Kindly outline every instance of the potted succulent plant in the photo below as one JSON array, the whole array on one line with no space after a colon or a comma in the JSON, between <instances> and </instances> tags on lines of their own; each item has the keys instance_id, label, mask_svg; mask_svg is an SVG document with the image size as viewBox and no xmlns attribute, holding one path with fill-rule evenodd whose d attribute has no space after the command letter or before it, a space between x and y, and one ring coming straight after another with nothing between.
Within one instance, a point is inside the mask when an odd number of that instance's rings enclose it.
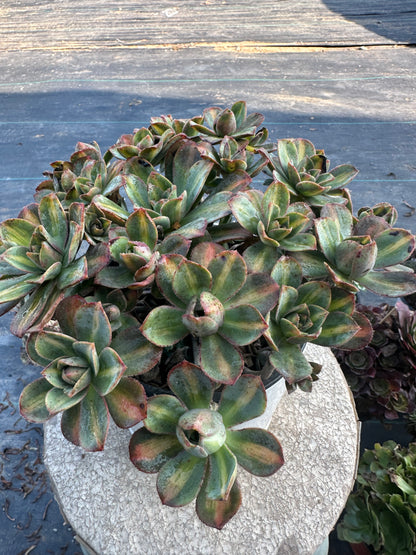
<instances>
[{"instance_id":1,"label":"potted succulent plant","mask_svg":"<svg viewBox=\"0 0 416 555\"><path fill-rule=\"evenodd\" d=\"M416 444L412 443L407 447L402 447L393 441L388 441L382 444L374 444L374 449L365 451L359 464L356 488L348 500L343 520L337 527L338 536L342 539L350 542L355 552L368 553L374 552L389 555L410 555L416 551L416 520L415 507L416 485L415 473L416 453ZM373 547L375 551L365 550L365 545ZM355 549L361 545L361 551Z\"/></svg>"},{"instance_id":2,"label":"potted succulent plant","mask_svg":"<svg viewBox=\"0 0 416 555\"><path fill-rule=\"evenodd\" d=\"M301 347L308 342L350 350L365 347L373 336L369 320L355 310L355 293L363 288L394 297L416 292L416 275L402 264L412 254L415 243L412 233L395 227L396 212L388 203L364 208L354 215L347 185L358 171L348 163L331 169L324 153L305 139L283 139L272 145L260 114L249 114L242 100L229 109L207 108L202 115L185 120L166 116L152 118L149 126L123 136L102 155L97 144L79 143L69 161L56 161L36 190L34 203L0 225L0 312L16 311L10 330L24 340L30 359L43 368L40 378L23 389L20 402L21 413L30 421L42 422L62 412L62 433L71 442L93 452L104 448L110 416L120 428L129 428L141 422L145 425L131 436L131 461L144 472L158 472L158 490L163 503L178 506L197 498L197 514L206 524L220 528L237 512L241 496L236 479L237 463L258 475L270 475L284 463L279 441L270 433L244 422L262 414L267 400L263 383L283 377L288 388L309 391L321 368L306 359Z\"/></svg>"}]
</instances>

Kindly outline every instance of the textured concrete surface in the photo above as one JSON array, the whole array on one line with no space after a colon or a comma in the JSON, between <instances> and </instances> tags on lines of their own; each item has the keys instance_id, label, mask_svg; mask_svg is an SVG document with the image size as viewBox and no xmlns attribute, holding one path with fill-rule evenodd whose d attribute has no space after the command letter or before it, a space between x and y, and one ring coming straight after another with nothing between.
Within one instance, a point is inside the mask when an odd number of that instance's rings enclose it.
<instances>
[{"instance_id":1,"label":"textured concrete surface","mask_svg":"<svg viewBox=\"0 0 416 555\"><path fill-rule=\"evenodd\" d=\"M45 425L45 463L51 477L61 508L78 535L94 550L101 555L135 555L139 553L173 555L244 555L248 553L290 555L312 554L329 533L343 508L354 481L357 453L358 436L356 413L343 375L331 352L318 346L307 346L308 358L325 365L310 395L298 391L282 399L269 427L281 441L286 463L273 477L260 479L241 471L243 504L236 516L220 531L206 527L195 516L193 503L178 510L162 506L155 488L155 476L138 472L128 460L129 432L111 427L106 447L102 453L84 453L61 436L58 418Z\"/></svg>"}]
</instances>

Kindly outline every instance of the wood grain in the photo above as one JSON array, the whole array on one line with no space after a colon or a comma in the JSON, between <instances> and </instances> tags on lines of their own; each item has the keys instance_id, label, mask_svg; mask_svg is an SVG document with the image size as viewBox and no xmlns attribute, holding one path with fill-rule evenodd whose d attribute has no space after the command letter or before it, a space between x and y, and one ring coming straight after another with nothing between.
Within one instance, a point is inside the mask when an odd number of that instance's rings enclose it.
<instances>
[{"instance_id":1,"label":"wood grain","mask_svg":"<svg viewBox=\"0 0 416 555\"><path fill-rule=\"evenodd\" d=\"M0 3L0 27L1 47L6 50L72 50L121 47L128 48L144 48L149 45L188 47L203 45L207 47L226 45L238 46L247 42L269 46L337 46L395 44L415 44L416 0L404 0L349 2L345 0L263 0L257 3L250 0L205 0L199 1L179 0L105 1L57 0L53 2L44 0L10 1L5 0Z\"/></svg>"}]
</instances>

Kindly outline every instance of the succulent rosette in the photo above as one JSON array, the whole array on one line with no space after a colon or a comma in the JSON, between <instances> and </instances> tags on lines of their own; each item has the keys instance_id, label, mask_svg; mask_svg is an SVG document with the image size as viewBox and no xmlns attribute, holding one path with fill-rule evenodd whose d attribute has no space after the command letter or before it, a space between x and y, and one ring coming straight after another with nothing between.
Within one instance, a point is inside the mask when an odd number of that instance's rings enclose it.
<instances>
[{"instance_id":1,"label":"succulent rosette","mask_svg":"<svg viewBox=\"0 0 416 555\"><path fill-rule=\"evenodd\" d=\"M285 184L288 188L293 200L306 202L311 205L318 208L328 203L337 203L344 204L349 198L348 192L343 188L359 173L354 167L348 164L338 166L329 171L329 161L325 156L323 150L316 150L314 146L310 141L303 139L282 139L277 142L277 155L270 154L271 163L269 167L273 172L273 177L275 181Z\"/></svg>"},{"instance_id":2,"label":"succulent rosette","mask_svg":"<svg viewBox=\"0 0 416 555\"><path fill-rule=\"evenodd\" d=\"M193 128L199 132L204 139L214 143L219 142L224 138L228 136L233 138L240 142L241 140L245 141L247 140L256 145L264 141L267 137L263 130L258 130L259 125L264 121L264 116L258 113L254 113L247 115L247 104L243 101L238 101L231 106L231 108L222 109L218 107L212 107L208 108L203 111L203 123L190 122Z\"/></svg>"},{"instance_id":3,"label":"succulent rosette","mask_svg":"<svg viewBox=\"0 0 416 555\"><path fill-rule=\"evenodd\" d=\"M303 283L302 268L293 257L281 257L273 268L271 276L280 286L277 308L271 312L268 320L269 328L264 335L274 349L270 355L270 362L275 369L284 376L287 382L291 384L310 378L314 369L312 364L308 362L300 347L309 342L329 347L337 346L348 349L359 349L368 344L372 336L372 329L369 321L362 315L356 315L354 295L342 290L334 290L327 282L314 280Z\"/></svg>"},{"instance_id":4,"label":"succulent rosette","mask_svg":"<svg viewBox=\"0 0 416 555\"><path fill-rule=\"evenodd\" d=\"M20 409L23 416L31 422L44 422L58 413L62 413L61 429L65 438L88 451L97 451L103 449L108 430L110 416L119 427L125 428L135 425L146 416L146 397L143 386L130 376L145 372L158 361L158 350L139 336L138 328L134 330L134 336L126 329L116 342L118 349L127 355L126 362L134 362L131 366L126 364L112 346L112 333L110 323L101 303L88 303L81 297L69 297L60 304L56 312L60 331L45 330L30 335L27 346L27 351L33 362L44 367L41 377L25 387L20 398Z\"/></svg>"},{"instance_id":5,"label":"succulent rosette","mask_svg":"<svg viewBox=\"0 0 416 555\"><path fill-rule=\"evenodd\" d=\"M51 318L56 307L68 291L80 282L92 276L108 263L109 257L108 247L103 243L80 257L80 248L84 238L85 220L85 209L83 204L73 203L66 213L56 194L52 193L41 199L40 204L33 204L24 208L17 218L6 220L0 224L0 241L2 253L0 257L0 310L3 314L21 302L11 327L14 334L21 336L36 327L42 327Z\"/></svg>"},{"instance_id":6,"label":"succulent rosette","mask_svg":"<svg viewBox=\"0 0 416 555\"><path fill-rule=\"evenodd\" d=\"M203 191L212 168L213 164L210 160L203 160L197 146L191 140L185 140L179 147L172 158L169 171L165 172L171 179L154 170L151 166L144 166L135 161L128 162L129 174L126 178L125 190L130 200L136 208L145 208L164 236L172 233L181 235L186 238L193 238L203 236L208 225L228 215L230 211L228 204L231 195L229 191L224 190L203 196Z\"/></svg>"},{"instance_id":7,"label":"succulent rosette","mask_svg":"<svg viewBox=\"0 0 416 555\"><path fill-rule=\"evenodd\" d=\"M221 383L232 384L239 378L244 366L243 358L239 348L258 339L267 328L264 316L276 304L278 293L278 286L268 274L254 273L248 274L244 258L235 251L223 251L222 247L214 243L202 243L193 250L190 260L178 255L166 255L161 258L156 273L156 281L161 294L172 304L159 306L153 309L146 318L141 328L143 334L149 341L161 347L167 347L175 344L190 334L195 338L195 356L203 371L212 379Z\"/></svg>"},{"instance_id":8,"label":"succulent rosette","mask_svg":"<svg viewBox=\"0 0 416 555\"><path fill-rule=\"evenodd\" d=\"M258 476L270 476L280 468L284 461L280 444L273 434L264 429L254 428L232 429L234 427L262 414L266 406L266 394L259 377L243 375L236 384L223 387L218 405L212 403L215 386L198 367L188 362L184 362L171 370L168 376L168 384L174 395L159 395L149 399L147 417L143 422L145 426L135 432L130 442L130 459L139 470L149 473L157 473L157 489L163 504L174 507L187 505L196 498L196 511L200 519L207 525L220 529L235 515L241 503L241 490L236 480L238 464L249 472Z\"/></svg>"},{"instance_id":9,"label":"succulent rosette","mask_svg":"<svg viewBox=\"0 0 416 555\"><path fill-rule=\"evenodd\" d=\"M303 267L306 278L329 277L336 285L355 293L362 287L381 295L395 297L412 293L416 285L416 277L413 271L403 264L412 253L415 245L414 236L407 230L392 227L384 217L365 212L356 221L347 206L329 203L321 209L321 217L315 220L315 229L321 252L315 253L302 252L293 254Z\"/></svg>"},{"instance_id":10,"label":"succulent rosette","mask_svg":"<svg viewBox=\"0 0 416 555\"><path fill-rule=\"evenodd\" d=\"M54 191L65 208L69 207L73 202L81 202L88 206L95 196L102 195L109 198L116 203L122 201L117 191L123 186L124 178L120 173L121 167L116 164L108 164L103 157L97 143L88 144L79 142L76 147L76 151L71 156L69 161L59 161L52 164L53 172L44 172L50 178L44 181L37 187L35 198L39 201L44 196Z\"/></svg>"},{"instance_id":11,"label":"succulent rosette","mask_svg":"<svg viewBox=\"0 0 416 555\"><path fill-rule=\"evenodd\" d=\"M274 181L264 193L253 189L245 192L238 192L229 202L233 215L241 226L255 237L261 245L250 246L246 255L254 249L255 253L251 257L261 261L265 264L276 259L277 255L281 253L281 249L288 251L303 251L316 250L316 238L310 231L314 215L310 207L306 203L298 202L290 204L290 192L286 185Z\"/></svg>"}]
</instances>

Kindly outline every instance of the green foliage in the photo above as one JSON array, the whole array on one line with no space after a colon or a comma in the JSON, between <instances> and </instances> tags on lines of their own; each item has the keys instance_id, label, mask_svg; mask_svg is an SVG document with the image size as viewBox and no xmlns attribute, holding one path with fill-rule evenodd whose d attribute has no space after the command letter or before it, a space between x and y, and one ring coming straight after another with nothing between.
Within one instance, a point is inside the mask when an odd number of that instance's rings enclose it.
<instances>
[{"instance_id":1,"label":"green foliage","mask_svg":"<svg viewBox=\"0 0 416 555\"><path fill-rule=\"evenodd\" d=\"M416 274L403 264L414 250L414 237L408 231L394 227L397 211L387 203L361 208L355 216L346 186L358 172L349 163L331 169L325 154L305 139L283 139L270 144L261 113L248 113L245 101L237 101L229 108L211 107L186 120L167 115L151 118L150 124L120 137L103 155L96 143L79 143L68 161L56 161L35 193L35 202L23 208L18 216L0 223L0 315L15 309L11 332L21 337L28 334L27 349L31 359L44 368L39 379L25 388L21 401L22 414L39 423L62 411L62 429L67 439L92 451L103 448L110 414L118 425L127 428L146 416L147 399L142 386L159 388L167 394L170 370L185 360L201 369L206 385L186 372L196 389L180 387L169 399L151 400L142 439L146 442L160 411L164 429L182 417L181 408L210 411L212 388L223 389L221 409L216 416L201 415L207 427L195 432L203 436L208 428L219 426L222 445L214 451L218 437L187 450L188 432L149 439L157 460L173 459L163 472L161 491L183 471L190 489L164 496L178 504L197 496L197 510L203 521L220 528L234 513L242 498L234 477L235 459L247 470L266 473L264 465L249 455L257 440L248 432L229 431L236 417L252 418L258 407L244 389L249 374L265 379L276 372L285 378L288 389L310 390L321 368L304 357L302 347L309 342L356 352L368 344L373 334L368 319L355 310L355 292L364 288L394 296L416 292ZM181 419L181 425L195 427L196 412ZM209 455L209 473L204 460L195 455L201 449ZM239 391L239 403L229 391ZM227 434L218 424L220 414ZM273 452L266 456L273 467Z\"/></svg>"},{"instance_id":2,"label":"green foliage","mask_svg":"<svg viewBox=\"0 0 416 555\"><path fill-rule=\"evenodd\" d=\"M197 366L184 361L172 369L168 376L168 383L175 396L159 395L152 397L148 402L148 411L143 427L135 432L130 442L130 457L134 465L141 471L158 474L157 489L162 502L168 506L177 507L185 505L197 497L196 508L199 517L206 525L221 529L237 511L241 502L241 495L237 480L237 463L253 474L260 476L268 476L276 472L283 464L282 450L278 440L268 431L256 428L231 429L235 426L263 413L266 406L266 396L259 377L243 376L237 384L224 387L217 407L212 403L215 386Z\"/></svg>"},{"instance_id":3,"label":"green foliage","mask_svg":"<svg viewBox=\"0 0 416 555\"><path fill-rule=\"evenodd\" d=\"M97 451L103 449L108 429L110 413L118 426L126 428L136 424L146 416L146 398L143 386L132 378L124 377L127 367L117 352L111 347L112 339L111 325L101 303L88 303L81 297L67 297L58 307L56 314L60 332L46 330L31 334L28 340L28 352L34 363L45 366L42 372L43 377L25 387L20 398L20 410L25 418L33 422L44 422L56 414L63 413L62 422L62 432L69 441L89 451ZM151 356L141 356L142 367L138 373L147 371L154 363ZM118 350L123 352L122 343Z\"/></svg>"},{"instance_id":4,"label":"green foliage","mask_svg":"<svg viewBox=\"0 0 416 555\"><path fill-rule=\"evenodd\" d=\"M354 543L364 542L368 545L372 545L376 551L388 555L411 555L416 549L416 444L412 443L406 448L402 448L393 441L389 441L381 445L376 443L373 450L366 450L361 458L358 471L356 489L347 502L345 515L342 522L337 526L337 532L340 539Z\"/></svg>"}]
</instances>

